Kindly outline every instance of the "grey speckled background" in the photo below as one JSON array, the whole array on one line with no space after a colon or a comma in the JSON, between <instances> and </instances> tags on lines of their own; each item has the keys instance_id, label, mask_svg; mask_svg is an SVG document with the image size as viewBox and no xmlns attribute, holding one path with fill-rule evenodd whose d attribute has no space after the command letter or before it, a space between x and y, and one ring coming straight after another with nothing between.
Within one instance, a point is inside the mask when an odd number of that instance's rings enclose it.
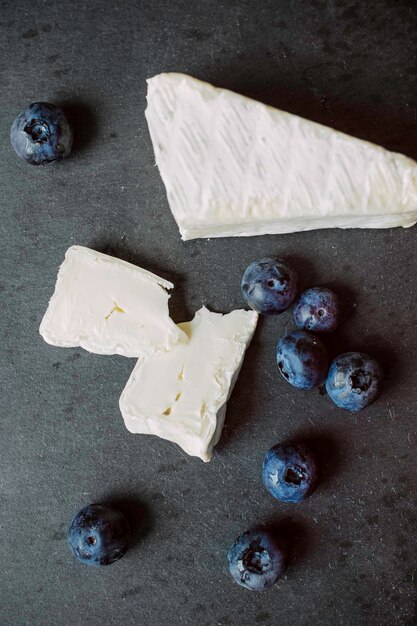
<instances>
[{"instance_id":1,"label":"grey speckled background","mask_svg":"<svg viewBox=\"0 0 417 626\"><path fill-rule=\"evenodd\" d=\"M417 158L417 10L415 2L241 0L74 2L0 0L0 258L1 336L0 509L0 621L2 626L159 625L410 626L416 624L416 337L416 229L360 232L321 231L273 237L181 242L154 161L144 116L146 77L167 70L184 71ZM187 457L169 442L128 434L118 411L118 398L135 362L124 358L95 356L78 349L57 349L44 344L37 332L66 248L73 243L88 245L138 263L177 283L170 306L175 321L185 320L204 303L221 312L242 306L238 282L247 263L264 254L279 253L295 261L305 286L323 282L339 289L350 316L341 333L328 341L332 351L363 347L380 358L387 370L387 384L382 399L359 416L346 415L317 393L298 393L281 380L274 366L274 348L279 335L292 324L289 314L262 322L253 341L229 406L225 432L210 465ZM82 504L116 499L133 523L145 516L133 548L121 562L99 571L74 562L66 547L66 531L70 518ZM72 159L55 166L35 169L18 160L9 147L8 130L15 115L29 102L43 99L64 104L74 122L78 136ZM225 568L225 551L238 533L257 522L276 523L292 545L292 561L286 575L270 593L252 594L234 585ZM261 487L260 468L264 452L278 440L300 434L311 439L324 468L322 486L309 501L296 507L275 502Z\"/></svg>"}]
</instances>

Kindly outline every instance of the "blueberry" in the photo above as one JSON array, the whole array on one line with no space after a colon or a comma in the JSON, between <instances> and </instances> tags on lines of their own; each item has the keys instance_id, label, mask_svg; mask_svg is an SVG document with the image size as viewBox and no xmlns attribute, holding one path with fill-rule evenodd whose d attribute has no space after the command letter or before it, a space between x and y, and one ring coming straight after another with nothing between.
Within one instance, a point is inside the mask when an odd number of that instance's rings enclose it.
<instances>
[{"instance_id":1,"label":"blueberry","mask_svg":"<svg viewBox=\"0 0 417 626\"><path fill-rule=\"evenodd\" d=\"M259 313L266 315L270 315L279 313L285 310L291 305L297 294L297 285L298 281L296 271L285 260L278 258L265 258L249 265L243 276L241 284L241 289L243 297L246 302L251 308Z\"/></svg>"},{"instance_id":2,"label":"blueberry","mask_svg":"<svg viewBox=\"0 0 417 626\"><path fill-rule=\"evenodd\" d=\"M329 289L317 287L306 290L300 297L294 306L293 315L295 323L298 328L315 332L329 332L335 330L339 323L341 314L340 302L336 294Z\"/></svg>"},{"instance_id":3,"label":"blueberry","mask_svg":"<svg viewBox=\"0 0 417 626\"><path fill-rule=\"evenodd\" d=\"M361 410L372 403L380 393L382 387L383 373L381 368L377 361L363 353L355 352L349 352L341 355L335 358L330 366L326 382L326 389L329 396L336 405L351 412L356 412Z\"/></svg>"},{"instance_id":4,"label":"blueberry","mask_svg":"<svg viewBox=\"0 0 417 626\"><path fill-rule=\"evenodd\" d=\"M307 448L302 444L290 443L285 443L276 445L269 450L265 457L263 465L262 474L263 483L273 497L284 502L299 502L307 498L316 488L318 473L315 458Z\"/></svg>"},{"instance_id":5,"label":"blueberry","mask_svg":"<svg viewBox=\"0 0 417 626\"><path fill-rule=\"evenodd\" d=\"M236 582L247 589L254 591L262 591L272 586L284 572L286 567L286 552L283 545L267 530L256 529L246 531L238 537L229 549L227 556L229 564L229 571Z\"/></svg>"},{"instance_id":6,"label":"blueberry","mask_svg":"<svg viewBox=\"0 0 417 626\"><path fill-rule=\"evenodd\" d=\"M293 386L300 389L309 390L317 387L324 382L328 367L328 360L326 348L318 338L305 331L298 330L290 332L283 336L278 343L276 350L276 356L278 367L283 377Z\"/></svg>"},{"instance_id":7,"label":"blueberry","mask_svg":"<svg viewBox=\"0 0 417 626\"><path fill-rule=\"evenodd\" d=\"M19 157L27 162L35 165L47 163L64 158L70 153L73 139L72 129L62 109L55 105L44 102L38 102L30 105L14 120L10 132L10 138L12 146Z\"/></svg>"},{"instance_id":8,"label":"blueberry","mask_svg":"<svg viewBox=\"0 0 417 626\"><path fill-rule=\"evenodd\" d=\"M126 553L129 543L130 531L128 523L125 517L121 512L106 505L90 504L78 512L72 520L69 530L69 546L74 555L84 564L98 566L111 564L121 558Z\"/></svg>"}]
</instances>

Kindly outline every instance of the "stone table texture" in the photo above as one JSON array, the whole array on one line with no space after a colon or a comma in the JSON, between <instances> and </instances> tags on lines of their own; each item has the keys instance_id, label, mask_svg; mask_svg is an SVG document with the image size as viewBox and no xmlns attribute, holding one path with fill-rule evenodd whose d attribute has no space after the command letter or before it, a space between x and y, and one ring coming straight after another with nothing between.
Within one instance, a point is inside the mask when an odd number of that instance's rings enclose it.
<instances>
[{"instance_id":1,"label":"stone table texture","mask_svg":"<svg viewBox=\"0 0 417 626\"><path fill-rule=\"evenodd\" d=\"M417 5L413 1L225 0L84 1L0 0L0 237L0 385L0 623L4 626L165 626L278 626L410 626L416 624L416 468L417 351L416 307L417 285L416 228L379 231L320 231L253 238L181 241L157 170L144 116L147 77L163 71L181 71L417 158ZM322 284L334 287L343 299L347 320L339 332L326 340L332 355L350 349L366 350L380 359L388 375L382 397L371 407L357 416L338 410L323 394L297 392L280 377L273 360L276 341L293 324L290 313L261 321L229 404L224 434L209 465L188 457L173 444L153 437L131 435L124 427L117 400L135 364L133 359L92 355L80 349L60 349L46 345L37 332L66 249L76 242L141 265L176 283L170 305L174 321L187 321L202 304L222 313L243 306L239 280L249 261L276 253L294 262L304 287ZM102 570L81 566L70 554L65 540L71 517L82 505L109 500L125 511L134 528L133 547L121 561ZM65 107L77 133L72 157L59 164L36 168L19 160L8 145L11 121L29 103L37 100L52 101ZM258 523L275 525L290 543L292 556L287 573L272 590L256 595L237 586L227 572L226 550L240 532ZM264 453L277 441L298 436L307 438L319 456L322 475L319 490L301 506L274 502L262 486L260 471Z\"/></svg>"}]
</instances>

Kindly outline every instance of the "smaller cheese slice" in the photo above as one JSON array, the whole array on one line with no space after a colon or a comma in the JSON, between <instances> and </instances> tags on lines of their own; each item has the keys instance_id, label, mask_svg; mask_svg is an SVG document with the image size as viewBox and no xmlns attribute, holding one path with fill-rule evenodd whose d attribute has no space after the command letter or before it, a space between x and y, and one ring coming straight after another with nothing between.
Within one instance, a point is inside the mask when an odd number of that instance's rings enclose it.
<instances>
[{"instance_id":1,"label":"smaller cheese slice","mask_svg":"<svg viewBox=\"0 0 417 626\"><path fill-rule=\"evenodd\" d=\"M122 260L79 246L73 246L68 249L58 274L55 290L40 326L40 334L48 344L63 347L80 347L97 354L117 354L129 357L135 357L163 352L188 341L186 334L170 319L168 309L169 289L173 289L173 284L149 272Z\"/></svg>"},{"instance_id":2,"label":"smaller cheese slice","mask_svg":"<svg viewBox=\"0 0 417 626\"><path fill-rule=\"evenodd\" d=\"M235 310L226 315L210 312L204 307L195 314L194 320L179 325L189 338L189 342L166 354L140 359L137 364L120 398L120 408L127 428L131 433L153 434L176 443L189 455L199 457L206 462L211 459L213 449L220 437L225 419L226 403L231 393L241 367L246 349L256 328L258 316L254 311Z\"/></svg>"}]
</instances>

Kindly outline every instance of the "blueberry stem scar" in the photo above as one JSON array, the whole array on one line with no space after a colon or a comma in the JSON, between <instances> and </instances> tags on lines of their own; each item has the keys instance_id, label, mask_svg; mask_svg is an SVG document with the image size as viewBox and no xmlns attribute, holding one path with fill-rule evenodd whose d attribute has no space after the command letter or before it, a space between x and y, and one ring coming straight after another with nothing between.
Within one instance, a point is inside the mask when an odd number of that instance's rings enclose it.
<instances>
[{"instance_id":1,"label":"blueberry stem scar","mask_svg":"<svg viewBox=\"0 0 417 626\"><path fill-rule=\"evenodd\" d=\"M350 376L352 387L352 389L356 389L364 392L368 390L370 386L372 381L372 377L368 373L364 371L359 369L354 371Z\"/></svg>"},{"instance_id":2,"label":"blueberry stem scar","mask_svg":"<svg viewBox=\"0 0 417 626\"><path fill-rule=\"evenodd\" d=\"M241 569L245 569L251 572L261 574L268 567L269 563L269 556L267 551L259 545L252 545L244 552L242 559L242 565L245 566Z\"/></svg>"},{"instance_id":3,"label":"blueberry stem scar","mask_svg":"<svg viewBox=\"0 0 417 626\"><path fill-rule=\"evenodd\" d=\"M291 484L300 485L301 483L305 478L305 474L301 467L297 466L295 466L287 469L285 476L285 480L286 482Z\"/></svg>"}]
</instances>

